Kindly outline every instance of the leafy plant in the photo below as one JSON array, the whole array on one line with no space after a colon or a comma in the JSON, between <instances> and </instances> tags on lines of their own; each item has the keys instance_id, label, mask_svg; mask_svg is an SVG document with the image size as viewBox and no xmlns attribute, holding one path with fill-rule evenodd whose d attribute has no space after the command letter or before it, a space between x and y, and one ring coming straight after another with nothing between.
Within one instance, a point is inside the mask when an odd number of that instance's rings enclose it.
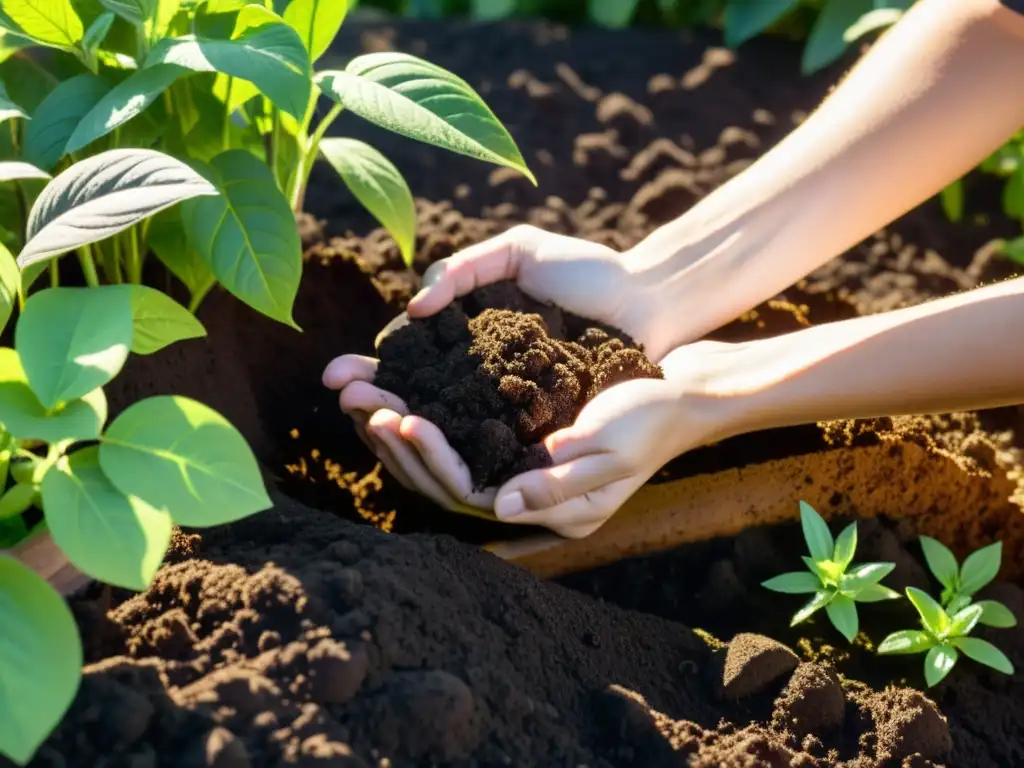
<instances>
[{"instance_id":1,"label":"leafy plant","mask_svg":"<svg viewBox=\"0 0 1024 768\"><path fill-rule=\"evenodd\" d=\"M942 607L950 613L956 613L972 603L974 595L994 579L1000 570L1002 545L1000 541L971 553L959 566L954 554L940 542L930 537L921 536L920 541L925 559L932 573L943 587L940 599ZM1017 620L1013 613L1003 604L992 600L983 600L976 603L982 610L978 623L997 628L1010 628L1016 626Z\"/></svg>"},{"instance_id":2,"label":"leafy plant","mask_svg":"<svg viewBox=\"0 0 1024 768\"><path fill-rule=\"evenodd\" d=\"M857 545L857 528L855 522L850 524L834 540L826 522L807 502L800 502L801 525L810 556L802 558L808 570L783 574L764 582L762 586L773 591L791 594L813 594L812 598L792 617L791 626L801 623L824 607L832 624L851 643L858 631L859 625L856 603L867 603L898 598L899 594L880 583L895 567L893 563L870 563L851 566Z\"/></svg>"},{"instance_id":3,"label":"leafy plant","mask_svg":"<svg viewBox=\"0 0 1024 768\"><path fill-rule=\"evenodd\" d=\"M904 654L927 653L924 663L924 672L927 685L932 688L947 676L958 660L961 653L978 662L1007 675L1015 674L1013 665L1005 655L992 644L982 639L970 637L970 633L980 621L985 608L979 604L969 605L958 610L952 615L930 596L921 590L911 587L907 591L907 596L918 612L923 629L898 631L887 636L877 649L879 654Z\"/></svg>"}]
</instances>

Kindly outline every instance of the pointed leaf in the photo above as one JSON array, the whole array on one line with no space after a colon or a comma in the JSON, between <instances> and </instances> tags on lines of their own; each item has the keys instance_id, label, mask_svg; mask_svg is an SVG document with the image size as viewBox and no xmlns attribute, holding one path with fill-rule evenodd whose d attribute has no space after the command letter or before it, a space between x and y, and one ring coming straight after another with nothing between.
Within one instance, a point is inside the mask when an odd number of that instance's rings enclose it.
<instances>
[{"instance_id":1,"label":"pointed leaf","mask_svg":"<svg viewBox=\"0 0 1024 768\"><path fill-rule=\"evenodd\" d=\"M141 149L117 149L95 155L77 163L59 175L45 188L32 207L27 228L27 242L18 259L21 267L53 257L86 244L97 242L124 230L164 209L184 200L204 195L217 195L216 189L191 168L180 161L156 151Z\"/></svg>"},{"instance_id":2,"label":"pointed leaf","mask_svg":"<svg viewBox=\"0 0 1024 768\"><path fill-rule=\"evenodd\" d=\"M1010 609L1001 603L991 600L983 600L975 604L982 607L982 614L980 619L980 623L986 626L998 628L1011 628L1017 625L1017 619Z\"/></svg>"},{"instance_id":3,"label":"pointed leaf","mask_svg":"<svg viewBox=\"0 0 1024 768\"><path fill-rule=\"evenodd\" d=\"M26 764L41 744L60 721L73 699L78 688L82 661L82 650L74 617L60 595L33 571L13 558L0 556L0 650L0 678L3 682L4 696L0 697L0 753L21 764Z\"/></svg>"},{"instance_id":4,"label":"pointed leaf","mask_svg":"<svg viewBox=\"0 0 1024 768\"><path fill-rule=\"evenodd\" d=\"M806 502L800 501L800 507L801 523L803 532L811 557L816 561L831 560L834 550L834 543L833 538L823 518Z\"/></svg>"},{"instance_id":5,"label":"pointed leaf","mask_svg":"<svg viewBox=\"0 0 1024 768\"><path fill-rule=\"evenodd\" d=\"M298 34L309 54L310 62L314 62L324 54L338 33L348 11L349 0L292 0L284 10L283 18Z\"/></svg>"},{"instance_id":6,"label":"pointed leaf","mask_svg":"<svg viewBox=\"0 0 1024 768\"><path fill-rule=\"evenodd\" d=\"M188 243L179 209L174 208L163 211L151 220L148 236L149 246L169 271L185 285L192 296L203 295L216 283L216 279L203 260Z\"/></svg>"},{"instance_id":7,"label":"pointed leaf","mask_svg":"<svg viewBox=\"0 0 1024 768\"><path fill-rule=\"evenodd\" d=\"M290 206L276 185L267 165L251 154L241 150L232 150L215 157L208 172L216 181L222 195L194 199L182 206L181 216L189 243L204 260L221 283L238 298L269 317L293 326L292 311L301 275L301 243Z\"/></svg>"},{"instance_id":8,"label":"pointed leaf","mask_svg":"<svg viewBox=\"0 0 1024 768\"><path fill-rule=\"evenodd\" d=\"M198 320L186 309L162 292L142 285L125 286L130 291L133 323L134 328L131 351L137 354L144 355L152 354L175 342L206 336L206 330Z\"/></svg>"},{"instance_id":9,"label":"pointed leaf","mask_svg":"<svg viewBox=\"0 0 1024 768\"><path fill-rule=\"evenodd\" d=\"M844 39L847 43L851 43L870 33L893 25L903 16L903 9L888 7L886 8L878 8L863 15L853 24L848 27L844 34Z\"/></svg>"},{"instance_id":10,"label":"pointed leaf","mask_svg":"<svg viewBox=\"0 0 1024 768\"><path fill-rule=\"evenodd\" d=\"M830 583L831 574L821 567L821 565L812 558L807 556L801 556L801 559L812 574L813 574L820 580L822 584L826 584Z\"/></svg>"},{"instance_id":11,"label":"pointed leaf","mask_svg":"<svg viewBox=\"0 0 1024 768\"><path fill-rule=\"evenodd\" d=\"M0 243L0 333L5 329L18 300L19 289L21 284L21 275L14 258L8 249Z\"/></svg>"},{"instance_id":12,"label":"pointed leaf","mask_svg":"<svg viewBox=\"0 0 1024 768\"><path fill-rule=\"evenodd\" d=\"M829 618L833 625L849 642L853 641L857 634L859 625L857 611L854 601L843 595L838 595L826 605L826 610Z\"/></svg>"},{"instance_id":13,"label":"pointed leaf","mask_svg":"<svg viewBox=\"0 0 1024 768\"><path fill-rule=\"evenodd\" d=\"M444 69L416 57L397 53L375 53L356 57L345 69L319 73L317 83L325 94L362 118L401 135L472 157L518 170L537 184L511 136L477 93L466 82Z\"/></svg>"},{"instance_id":14,"label":"pointed leaf","mask_svg":"<svg viewBox=\"0 0 1024 768\"><path fill-rule=\"evenodd\" d=\"M953 222L958 222L962 219L964 210L964 197L963 182L961 178L945 186L939 195L942 208L948 219Z\"/></svg>"},{"instance_id":15,"label":"pointed leaf","mask_svg":"<svg viewBox=\"0 0 1024 768\"><path fill-rule=\"evenodd\" d=\"M793 615L790 626L794 626L808 619L812 614L825 607L837 596L834 591L823 591L816 592L813 598L798 611Z\"/></svg>"},{"instance_id":16,"label":"pointed leaf","mask_svg":"<svg viewBox=\"0 0 1024 768\"><path fill-rule=\"evenodd\" d=\"M971 597L964 595L956 595L949 600L948 604L943 605L948 615L953 615L972 603ZM945 603L947 596L947 590L943 590L942 602Z\"/></svg>"},{"instance_id":17,"label":"pointed leaf","mask_svg":"<svg viewBox=\"0 0 1024 768\"><path fill-rule=\"evenodd\" d=\"M922 630L905 630L889 634L879 646L877 652L884 655L907 654L921 653L933 647L935 642L930 634Z\"/></svg>"},{"instance_id":18,"label":"pointed leaf","mask_svg":"<svg viewBox=\"0 0 1024 768\"><path fill-rule=\"evenodd\" d=\"M635 16L639 0L588 0L588 18L600 25L612 28L623 28L629 26Z\"/></svg>"},{"instance_id":19,"label":"pointed leaf","mask_svg":"<svg viewBox=\"0 0 1024 768\"><path fill-rule=\"evenodd\" d=\"M100 446L100 463L106 475L123 494L137 497L155 507L167 509L176 523L195 528L231 522L268 508L270 504L255 457L242 436L221 416L210 408L186 398L164 396L144 400L129 407L107 429Z\"/></svg>"},{"instance_id":20,"label":"pointed leaf","mask_svg":"<svg viewBox=\"0 0 1024 768\"><path fill-rule=\"evenodd\" d=\"M26 127L24 152L26 160L44 169L51 170L64 153L64 148L79 123L111 89L110 83L103 78L90 74L83 74L62 82L44 98Z\"/></svg>"},{"instance_id":21,"label":"pointed leaf","mask_svg":"<svg viewBox=\"0 0 1024 768\"><path fill-rule=\"evenodd\" d=\"M127 357L132 337L131 309L129 295L116 289L110 290L103 288L54 288L43 290L30 297L15 330L15 347L33 392L47 409L52 409L61 402L79 398L108 383L121 369Z\"/></svg>"},{"instance_id":22,"label":"pointed leaf","mask_svg":"<svg viewBox=\"0 0 1024 768\"><path fill-rule=\"evenodd\" d=\"M736 47L759 34L797 7L800 0L730 0L725 11L725 24L726 44L731 47Z\"/></svg>"},{"instance_id":23,"label":"pointed leaf","mask_svg":"<svg viewBox=\"0 0 1024 768\"><path fill-rule=\"evenodd\" d=\"M931 648L926 656L924 667L927 686L932 687L942 681L952 669L958 658L957 650L950 645L942 645Z\"/></svg>"},{"instance_id":24,"label":"pointed leaf","mask_svg":"<svg viewBox=\"0 0 1024 768\"><path fill-rule=\"evenodd\" d=\"M42 496L48 528L55 542L74 565L86 574L109 584L135 590L145 589L161 564L171 538L172 522L169 514L138 499L121 494L100 469L97 447L90 447L76 453L49 471L42 481Z\"/></svg>"},{"instance_id":25,"label":"pointed leaf","mask_svg":"<svg viewBox=\"0 0 1024 768\"><path fill-rule=\"evenodd\" d=\"M898 599L902 596L894 590L879 584L868 584L858 588L852 598L857 602L868 603L879 602L887 600Z\"/></svg>"},{"instance_id":26,"label":"pointed leaf","mask_svg":"<svg viewBox=\"0 0 1024 768\"><path fill-rule=\"evenodd\" d=\"M844 571L851 563L855 553L857 545L857 524L854 522L845 527L836 540L832 557L832 560Z\"/></svg>"},{"instance_id":27,"label":"pointed leaf","mask_svg":"<svg viewBox=\"0 0 1024 768\"><path fill-rule=\"evenodd\" d=\"M995 670L1008 675L1014 675L1014 668L1010 660L997 647L985 640L978 638L961 637L953 639L952 643L968 657Z\"/></svg>"},{"instance_id":28,"label":"pointed leaf","mask_svg":"<svg viewBox=\"0 0 1024 768\"><path fill-rule=\"evenodd\" d=\"M81 43L81 47L87 61L91 62L93 67L97 61L100 48L105 40L116 18L114 13L108 11L99 15L87 29Z\"/></svg>"},{"instance_id":29,"label":"pointed leaf","mask_svg":"<svg viewBox=\"0 0 1024 768\"><path fill-rule=\"evenodd\" d=\"M997 542L974 552L965 559L960 569L959 592L963 594L972 595L992 581L998 574L1001 564L1002 542Z\"/></svg>"},{"instance_id":30,"label":"pointed leaf","mask_svg":"<svg viewBox=\"0 0 1024 768\"><path fill-rule=\"evenodd\" d=\"M938 540L927 536L919 536L920 542L925 559L931 571L937 580L945 587L951 590L956 589L958 576L958 565L954 554Z\"/></svg>"},{"instance_id":31,"label":"pointed leaf","mask_svg":"<svg viewBox=\"0 0 1024 768\"><path fill-rule=\"evenodd\" d=\"M8 120L18 118L27 118L28 116L24 110L8 95L6 88L1 80L0 83L0 124Z\"/></svg>"},{"instance_id":32,"label":"pointed leaf","mask_svg":"<svg viewBox=\"0 0 1024 768\"><path fill-rule=\"evenodd\" d=\"M102 5L122 18L142 29L144 23L155 17L158 0L98 0Z\"/></svg>"},{"instance_id":33,"label":"pointed leaf","mask_svg":"<svg viewBox=\"0 0 1024 768\"><path fill-rule=\"evenodd\" d=\"M107 417L107 402L102 389L96 389L80 399L72 400L59 409L52 412L43 406L30 388L23 367L15 350L8 348L0 348L0 421L5 431L22 440L41 440L52 444L67 440L88 440L98 438Z\"/></svg>"},{"instance_id":34,"label":"pointed leaf","mask_svg":"<svg viewBox=\"0 0 1024 768\"><path fill-rule=\"evenodd\" d=\"M802 70L804 74L811 74L834 62L842 56L849 44L844 39L845 31L873 8L873 0L845 0L841 2L828 2L818 15L803 51Z\"/></svg>"},{"instance_id":35,"label":"pointed leaf","mask_svg":"<svg viewBox=\"0 0 1024 768\"><path fill-rule=\"evenodd\" d=\"M813 593L820 589L821 583L818 577L812 573L804 572L793 572L783 574L763 582L762 586L767 589L778 592L790 594Z\"/></svg>"},{"instance_id":36,"label":"pointed leaf","mask_svg":"<svg viewBox=\"0 0 1024 768\"><path fill-rule=\"evenodd\" d=\"M28 37L39 43L72 51L84 35L84 27L70 0L4 0L2 10L21 30Z\"/></svg>"},{"instance_id":37,"label":"pointed leaf","mask_svg":"<svg viewBox=\"0 0 1024 768\"><path fill-rule=\"evenodd\" d=\"M972 631L979 621L985 608L977 603L964 608L952 616L949 632L950 636L958 637L967 635Z\"/></svg>"},{"instance_id":38,"label":"pointed leaf","mask_svg":"<svg viewBox=\"0 0 1024 768\"><path fill-rule=\"evenodd\" d=\"M320 149L354 195L395 238L407 266L411 266L415 248L416 230L416 211L412 194L398 169L377 150L361 141L345 138L323 139Z\"/></svg>"},{"instance_id":39,"label":"pointed leaf","mask_svg":"<svg viewBox=\"0 0 1024 768\"><path fill-rule=\"evenodd\" d=\"M845 590L857 590L869 584L876 584L890 574L895 567L894 563L866 563L858 566L844 575L841 587Z\"/></svg>"},{"instance_id":40,"label":"pointed leaf","mask_svg":"<svg viewBox=\"0 0 1024 768\"><path fill-rule=\"evenodd\" d=\"M50 175L44 171L36 167L29 163L20 161L5 161L0 163L0 182L4 182L25 179L49 179Z\"/></svg>"},{"instance_id":41,"label":"pointed leaf","mask_svg":"<svg viewBox=\"0 0 1024 768\"><path fill-rule=\"evenodd\" d=\"M24 484L16 484L0 495L0 520L9 519L23 514L35 504L37 495L36 487Z\"/></svg>"},{"instance_id":42,"label":"pointed leaf","mask_svg":"<svg viewBox=\"0 0 1024 768\"><path fill-rule=\"evenodd\" d=\"M937 636L941 635L949 629L951 621L939 603L926 593L914 587L908 587L905 593L918 611L925 629Z\"/></svg>"}]
</instances>

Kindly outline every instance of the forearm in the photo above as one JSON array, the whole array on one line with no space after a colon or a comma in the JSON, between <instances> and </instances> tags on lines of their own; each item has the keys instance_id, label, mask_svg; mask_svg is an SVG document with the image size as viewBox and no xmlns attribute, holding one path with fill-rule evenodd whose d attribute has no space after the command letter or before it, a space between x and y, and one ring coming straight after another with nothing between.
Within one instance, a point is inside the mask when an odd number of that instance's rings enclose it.
<instances>
[{"instance_id":1,"label":"forearm","mask_svg":"<svg viewBox=\"0 0 1024 768\"><path fill-rule=\"evenodd\" d=\"M720 417L722 437L756 430L836 419L974 410L1024 402L1024 356L1021 352L1021 320L1024 316L1024 277L917 306L812 328L775 338L727 347L723 363L707 381L708 404Z\"/></svg>"},{"instance_id":2,"label":"forearm","mask_svg":"<svg viewBox=\"0 0 1024 768\"><path fill-rule=\"evenodd\" d=\"M771 297L941 190L945 185L971 169L1024 123L1021 75L1024 70L1024 19L993 0L921 0L861 61L815 113L758 162L626 255L650 304L678 314L680 344L694 340Z\"/></svg>"}]
</instances>

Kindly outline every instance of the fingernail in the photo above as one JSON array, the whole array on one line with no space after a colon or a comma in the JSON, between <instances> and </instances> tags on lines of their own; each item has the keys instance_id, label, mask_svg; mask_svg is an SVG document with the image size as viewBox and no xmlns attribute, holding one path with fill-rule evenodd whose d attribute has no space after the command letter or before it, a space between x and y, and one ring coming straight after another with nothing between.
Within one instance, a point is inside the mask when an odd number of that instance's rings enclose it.
<instances>
[{"instance_id":1,"label":"fingernail","mask_svg":"<svg viewBox=\"0 0 1024 768\"><path fill-rule=\"evenodd\" d=\"M511 518L517 516L525 511L525 504L521 492L515 491L498 498L495 504L495 513L501 519Z\"/></svg>"}]
</instances>

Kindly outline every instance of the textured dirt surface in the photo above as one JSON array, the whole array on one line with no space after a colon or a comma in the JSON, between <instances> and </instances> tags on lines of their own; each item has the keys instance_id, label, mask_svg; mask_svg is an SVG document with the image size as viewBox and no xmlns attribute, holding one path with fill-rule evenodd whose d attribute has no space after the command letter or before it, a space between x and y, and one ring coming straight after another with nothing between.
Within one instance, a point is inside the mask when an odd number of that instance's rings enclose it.
<instances>
[{"instance_id":1,"label":"textured dirt surface","mask_svg":"<svg viewBox=\"0 0 1024 768\"><path fill-rule=\"evenodd\" d=\"M509 532L441 512L384 476L319 382L324 364L341 352L372 354L375 333L400 310L418 279L403 270L397 250L324 168L317 168L302 229L310 249L296 314L302 335L276 325L216 293L199 313L212 336L137 359L110 394L115 410L143 394L174 392L198 398L221 410L251 439L273 484L307 507L278 495L274 511L231 527L177 538L173 555L152 588L138 597L99 589L75 602L89 663L81 692L66 720L39 755L36 766L218 766L644 766L1004 766L1024 764L1024 684L963 661L945 683L923 696L919 660L875 658L861 644L851 649L820 619L791 631L786 596L766 594L757 583L798 563L799 533L793 528L761 529L545 583L439 531L477 542ZM511 129L540 180L539 190L512 174L387 135L343 114L337 131L373 141L405 172L420 199L416 270L521 221L625 248L749 164L815 106L839 72L797 82L799 48L755 41L737 59L714 38L664 33L569 32L546 24L477 29L446 25L346 26L335 65L355 51L397 48L429 57L472 80ZM987 243L1013 232L1008 223L976 212L998 210L998 191L979 178L968 183L969 225L953 226L931 202L718 334L725 339L766 335L948 294L1010 273ZM683 476L791 455L810 455L843 441L933 444L969 471L991 460L1020 473L1021 420L1018 408L960 417L801 427L730 440L674 463L667 475ZM860 559L890 559L899 564L889 583L928 585L910 524L862 521ZM764 687L736 700L724 695L725 644L741 632L771 638L789 648L800 662L791 671L767 674L742 639L734 649L736 680L764 680ZM1004 532L994 523L978 527L970 504L917 511L945 517L947 542L962 549L961 531L988 541ZM864 630L871 641L914 622L903 604L864 610ZM1019 629L983 632L1024 669L1024 633ZM1024 617L1020 585L1003 582L990 592ZM895 514L918 508L909 482ZM395 536L339 518L373 522L378 528L419 534Z\"/></svg>"},{"instance_id":2,"label":"textured dirt surface","mask_svg":"<svg viewBox=\"0 0 1024 768\"><path fill-rule=\"evenodd\" d=\"M401 397L411 410L439 427L458 454L467 464L478 488L497 486L518 474L551 465L551 458L541 440L553 432L571 425L586 403L608 387L634 378L663 378L660 367L648 360L633 340L619 331L531 300L513 282L505 281L478 289L433 317L410 322L384 338L376 351L380 362L374 384Z\"/></svg>"}]
</instances>

